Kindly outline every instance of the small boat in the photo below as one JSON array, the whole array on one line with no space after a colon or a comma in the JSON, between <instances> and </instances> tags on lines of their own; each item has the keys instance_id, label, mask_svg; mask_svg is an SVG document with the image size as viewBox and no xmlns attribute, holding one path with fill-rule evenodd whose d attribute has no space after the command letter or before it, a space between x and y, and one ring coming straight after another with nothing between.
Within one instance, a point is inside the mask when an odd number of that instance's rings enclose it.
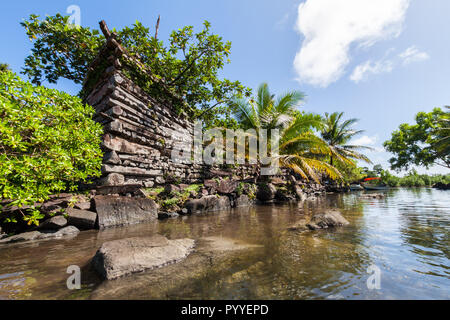
<instances>
[{"instance_id":1,"label":"small boat","mask_svg":"<svg viewBox=\"0 0 450 320\"><path fill-rule=\"evenodd\" d=\"M351 192L352 191L361 191L365 189L361 186L362 185L357 184L353 184L349 186Z\"/></svg>"},{"instance_id":2,"label":"small boat","mask_svg":"<svg viewBox=\"0 0 450 320\"><path fill-rule=\"evenodd\" d=\"M388 186L384 185L373 185L366 183L361 183L361 184L365 190L378 190L376 191L388 190L389 188ZM381 180L381 178L375 177L373 178L368 178L364 179L364 182L372 181L373 180Z\"/></svg>"},{"instance_id":3,"label":"small boat","mask_svg":"<svg viewBox=\"0 0 450 320\"><path fill-rule=\"evenodd\" d=\"M366 190L375 190L379 191L383 190L387 190L390 188L387 186L375 185L371 185L363 184L363 188Z\"/></svg>"}]
</instances>

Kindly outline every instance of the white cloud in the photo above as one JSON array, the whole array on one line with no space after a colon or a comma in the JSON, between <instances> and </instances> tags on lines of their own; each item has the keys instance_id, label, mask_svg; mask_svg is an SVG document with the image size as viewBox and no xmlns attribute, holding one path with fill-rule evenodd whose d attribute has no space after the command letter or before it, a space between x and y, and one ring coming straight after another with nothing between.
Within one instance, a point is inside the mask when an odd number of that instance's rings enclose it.
<instances>
[{"instance_id":1,"label":"white cloud","mask_svg":"<svg viewBox=\"0 0 450 320\"><path fill-rule=\"evenodd\" d=\"M421 52L416 46L412 46L408 48L403 52L398 55L403 61L403 64L406 65L411 63L425 60L429 59L429 55L425 52Z\"/></svg>"},{"instance_id":2,"label":"white cloud","mask_svg":"<svg viewBox=\"0 0 450 320\"><path fill-rule=\"evenodd\" d=\"M349 53L351 44L357 44L361 46L370 46L383 39L398 36L401 32L403 22L410 0L307 0L299 5L298 10L297 29L304 37L302 45L294 60L294 66L300 81L324 87L337 80L342 76L350 60Z\"/></svg>"},{"instance_id":3,"label":"white cloud","mask_svg":"<svg viewBox=\"0 0 450 320\"><path fill-rule=\"evenodd\" d=\"M394 65L392 61L388 60L382 60L374 62L370 60L364 63L357 66L354 70L350 77L351 80L357 83L361 81L366 80L369 74L377 74L391 72Z\"/></svg>"},{"instance_id":4,"label":"white cloud","mask_svg":"<svg viewBox=\"0 0 450 320\"><path fill-rule=\"evenodd\" d=\"M370 136L365 135L358 138L356 139L350 144L355 145L370 146L374 145L377 141L378 140L378 136L374 136L370 137Z\"/></svg>"},{"instance_id":5,"label":"white cloud","mask_svg":"<svg viewBox=\"0 0 450 320\"><path fill-rule=\"evenodd\" d=\"M392 53L395 49L389 49L386 53L384 58L378 61L372 62L372 60L369 60L356 66L351 75L350 74L350 79L356 83L367 79L370 74L374 74L387 73L392 71L394 67L400 63L407 65L413 62L423 61L424 60L429 59L429 55L425 52L421 52L416 46L411 46L401 53L396 56L392 57ZM389 59L385 58L390 55Z\"/></svg>"}]
</instances>

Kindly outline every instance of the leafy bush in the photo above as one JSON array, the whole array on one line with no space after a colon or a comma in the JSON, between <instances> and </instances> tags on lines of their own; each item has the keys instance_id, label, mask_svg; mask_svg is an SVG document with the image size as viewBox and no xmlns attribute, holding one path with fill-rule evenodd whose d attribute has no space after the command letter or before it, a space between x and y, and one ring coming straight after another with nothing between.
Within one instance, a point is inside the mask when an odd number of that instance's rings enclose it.
<instances>
[{"instance_id":1,"label":"leafy bush","mask_svg":"<svg viewBox=\"0 0 450 320\"><path fill-rule=\"evenodd\" d=\"M446 184L450 182L450 175L427 175L423 174L419 175L416 170L411 170L406 176L402 177L398 177L393 175L387 170L382 170L381 175L382 181L389 186L394 187L417 187L432 186L440 182Z\"/></svg>"},{"instance_id":2,"label":"leafy bush","mask_svg":"<svg viewBox=\"0 0 450 320\"><path fill-rule=\"evenodd\" d=\"M92 120L93 108L82 103L80 99L63 92L39 86L34 86L28 82L23 81L12 72L0 72L0 200L13 200L7 205L12 206L31 206L31 210L22 213L24 218L29 224L33 223L38 224L38 219L42 218L32 204L42 202L52 193L63 191L75 191L77 183L86 181L91 177L99 176L102 159L100 144L102 129L101 125ZM4 217L6 222L17 222L14 217Z\"/></svg>"},{"instance_id":3,"label":"leafy bush","mask_svg":"<svg viewBox=\"0 0 450 320\"><path fill-rule=\"evenodd\" d=\"M154 96L162 95L166 101L169 97L165 92L160 92L160 85L151 79L165 79L166 86L173 92L178 93L195 111L180 104L173 100L175 108L185 111L193 111L192 117L202 119L206 125L215 126L229 125L235 123L231 115L231 110L227 102L235 95L250 95L251 89L245 87L239 82L221 78L219 74L225 65L230 63L231 43L212 33L210 23L205 20L202 31L194 32L193 26L187 26L172 32L165 44L150 33L150 29L137 21L133 26L115 30L118 41L128 50L130 54L138 59L151 70L152 76L123 60L124 72L145 91ZM69 16L56 15L40 20L38 15L32 15L21 23L30 39L34 44L31 54L26 58L23 73L30 77L35 84L40 84L44 79L55 84L59 78L65 78L81 84L86 76L86 71L105 41L104 36L97 30L84 27L71 28L68 24Z\"/></svg>"}]
</instances>

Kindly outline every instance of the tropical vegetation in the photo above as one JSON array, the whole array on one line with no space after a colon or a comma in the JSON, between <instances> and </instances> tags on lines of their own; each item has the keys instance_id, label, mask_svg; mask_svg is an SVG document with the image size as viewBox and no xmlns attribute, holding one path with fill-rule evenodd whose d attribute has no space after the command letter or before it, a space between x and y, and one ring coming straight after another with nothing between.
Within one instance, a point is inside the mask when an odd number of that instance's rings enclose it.
<instances>
[{"instance_id":1,"label":"tropical vegetation","mask_svg":"<svg viewBox=\"0 0 450 320\"><path fill-rule=\"evenodd\" d=\"M262 83L254 93L238 81L231 81L219 76L220 72L230 60L231 43L212 33L210 23L205 21L200 32L195 33L191 25L172 32L166 44L158 38L158 26L153 34L137 20L132 26L113 31L113 35L130 54L145 65L147 72L140 72L136 66L126 64L123 72L144 90L157 98L162 93L158 87L162 84L183 99L182 105L177 99L172 100L174 108L189 115L192 120L203 120L205 128L218 127L226 129L254 129L257 144L261 144L259 132L266 130L269 137L277 129L280 139L268 145L269 154L278 154L279 165L292 170L303 178L316 180L329 179L349 184L368 176L380 176L390 185L430 185L437 182L448 182L449 176L425 176L413 171L403 178L395 177L379 166L375 166L373 172L357 166L359 161L371 163L363 151L370 151L370 147L352 144L353 139L364 131L354 129L357 119L346 119L343 112L321 115L298 110L306 95L299 91L291 91L277 97L271 93L267 83ZM30 208L21 212L21 218L31 224L37 224L41 217L34 205L44 202L52 193L76 190L78 185L100 175L102 156L100 147L101 125L93 121L94 108L82 103L82 99L89 90L90 82L85 82L89 68L107 39L98 30L68 25L68 17L59 14L40 20L36 14L21 23L34 45L22 71L32 82L22 81L5 63L0 64L0 194L3 205ZM390 161L392 169L408 169L410 165L428 165L437 164L449 167L449 113L438 108L429 113L418 113L415 125L403 124L384 145L386 149L397 156ZM148 191L154 195L163 195L160 205L167 209L177 207L186 200L190 192L199 192L199 185L179 193L164 193L162 188ZM43 82L57 83L62 77L84 86L77 97L41 86ZM258 157L256 179L267 164ZM20 217L4 216L8 222L17 221ZM103 70L95 70L98 75Z\"/></svg>"},{"instance_id":2,"label":"tropical vegetation","mask_svg":"<svg viewBox=\"0 0 450 320\"><path fill-rule=\"evenodd\" d=\"M28 207L28 210L21 212L22 218L30 224L35 223L42 217L33 205L42 202L48 198L50 194L67 190L75 190L79 182L87 182L89 178L99 176L102 158L100 146L102 126L92 120L94 109L90 106L83 104L79 98L56 90L34 85L21 79L11 71L0 72L0 199L12 199L7 206ZM14 222L21 217L15 216L6 216L6 222Z\"/></svg>"},{"instance_id":3,"label":"tropical vegetation","mask_svg":"<svg viewBox=\"0 0 450 320\"><path fill-rule=\"evenodd\" d=\"M435 165L450 168L450 149L449 136L450 132L449 125L450 113L444 111L439 107L428 113L424 112L419 112L415 118L415 124L409 124L405 123L400 125L398 130L392 133L391 139L385 142L384 146L386 150L396 155L389 160L392 170L408 170L412 165L428 167Z\"/></svg>"},{"instance_id":4,"label":"tropical vegetation","mask_svg":"<svg viewBox=\"0 0 450 320\"><path fill-rule=\"evenodd\" d=\"M192 26L183 27L171 33L167 45L157 38L157 30L153 36L149 29L137 20L132 26L117 30L113 29L117 40L128 50L129 54L139 59L148 69L152 77L146 72L129 72L128 76L143 89L154 95L159 95L159 83L155 83L152 78L162 79L165 85L182 97L186 103L182 106L174 100L174 107L191 115L192 119L202 119L207 127L220 125L229 126L235 125L228 102L230 98L236 96L250 95L251 90L245 87L238 81L232 81L219 77L219 71L230 61L231 43L212 33L210 23L205 21L201 32L195 33ZM98 30L80 26L74 27L69 25L69 17L57 14L53 16L47 16L41 21L37 15L32 15L21 23L33 45L30 55L26 58L23 73L29 77L33 83L40 84L45 80L53 84L63 77L79 84L83 83L90 65L105 42L105 38Z\"/></svg>"},{"instance_id":5,"label":"tropical vegetation","mask_svg":"<svg viewBox=\"0 0 450 320\"><path fill-rule=\"evenodd\" d=\"M343 180L343 175L333 164L333 160L342 165L353 166L357 165L351 159L359 159L370 162L369 158L354 150L365 148L361 146L348 145L349 140L362 131L353 132L351 126L355 121L351 119L340 123L343 113L333 114L331 118L327 115L323 118L316 114L300 112L296 109L305 96L302 92L294 91L284 94L275 99L274 95L270 93L268 85L264 83L259 86L256 97L251 99L237 98L232 100L231 105L239 125L243 130L255 129L258 137L261 129L266 129L269 137L271 131L277 129L280 133L278 154L281 166L290 168L306 179L311 178L318 181L321 175L337 180ZM322 138L314 133L321 130Z\"/></svg>"},{"instance_id":6,"label":"tropical vegetation","mask_svg":"<svg viewBox=\"0 0 450 320\"><path fill-rule=\"evenodd\" d=\"M372 170L370 170L367 168L361 168L363 176L362 178L373 177L377 177L381 178L380 182L387 185L391 187L430 187L440 183L445 184L450 184L450 174L436 174L432 175L424 174L419 174L417 170L413 169L407 172L404 176L400 177L393 174L388 170L383 169L383 167L379 164L374 166Z\"/></svg>"},{"instance_id":7,"label":"tropical vegetation","mask_svg":"<svg viewBox=\"0 0 450 320\"><path fill-rule=\"evenodd\" d=\"M351 127L359 120L354 118L345 120L343 118L345 112L335 112L331 114L325 113L325 116L323 120L323 126L321 132L321 136L327 143L332 152L329 158L330 165L333 165L336 160L339 162L349 164L350 166L355 164L350 160L361 160L371 164L370 159L358 150L372 150L372 148L365 146L350 144L349 143L354 137L364 132L363 130L355 130Z\"/></svg>"}]
</instances>

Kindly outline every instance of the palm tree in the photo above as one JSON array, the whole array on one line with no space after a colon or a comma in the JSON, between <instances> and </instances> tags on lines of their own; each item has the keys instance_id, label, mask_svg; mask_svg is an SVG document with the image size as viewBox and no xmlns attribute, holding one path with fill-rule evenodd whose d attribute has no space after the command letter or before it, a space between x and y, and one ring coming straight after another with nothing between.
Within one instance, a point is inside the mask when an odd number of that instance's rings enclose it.
<instances>
[{"instance_id":1,"label":"palm tree","mask_svg":"<svg viewBox=\"0 0 450 320\"><path fill-rule=\"evenodd\" d=\"M259 86L256 99L247 100L240 98L234 98L230 104L234 112L235 117L243 130L255 129L257 137L262 129L266 129L269 135L271 130L278 129L280 133L278 144L279 161L281 166L288 167L292 169L306 179L310 177L318 182L318 173L322 172L327 174L334 179L341 177L337 169L330 165L319 159L330 154L330 150L324 140L314 135L311 130L313 128L318 128L321 122L320 117L309 114L302 114L295 109L303 100L305 96L302 92L296 91L289 92L280 96L276 100L274 95L270 93L268 85L264 83ZM261 166L258 160L258 168Z\"/></svg>"},{"instance_id":2,"label":"palm tree","mask_svg":"<svg viewBox=\"0 0 450 320\"><path fill-rule=\"evenodd\" d=\"M333 165L335 160L345 164L354 165L353 160L361 160L371 164L370 158L357 151L362 149L371 150L374 149L366 146L348 144L352 138L364 132L363 130L355 130L351 128L358 120L353 118L346 120L342 120L344 113L342 112L335 112L331 114L325 113L325 117L323 120L323 126L321 132L322 138L327 142L331 152L329 159L330 165Z\"/></svg>"}]
</instances>

